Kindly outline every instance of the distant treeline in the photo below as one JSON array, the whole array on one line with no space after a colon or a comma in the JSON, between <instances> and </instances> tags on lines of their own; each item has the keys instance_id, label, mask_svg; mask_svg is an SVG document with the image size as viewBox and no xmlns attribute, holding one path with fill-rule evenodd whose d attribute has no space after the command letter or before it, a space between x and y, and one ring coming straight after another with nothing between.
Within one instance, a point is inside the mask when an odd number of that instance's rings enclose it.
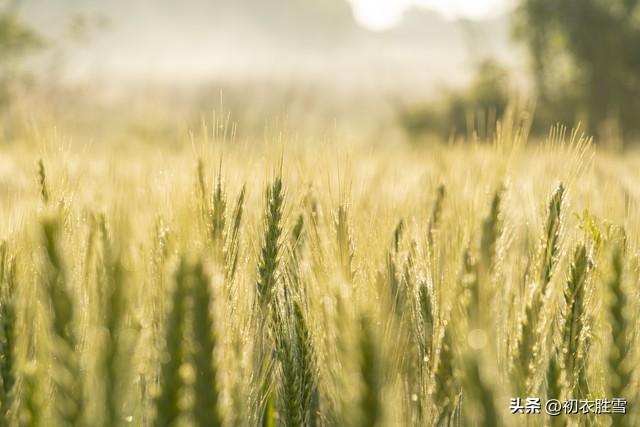
<instances>
[{"instance_id":1,"label":"distant treeline","mask_svg":"<svg viewBox=\"0 0 640 427\"><path fill-rule=\"evenodd\" d=\"M526 46L529 57L528 61L533 90L529 96L537 101L532 129L533 133L546 133L550 126L559 123L575 127L579 122L596 140L629 144L640 136L640 52L640 2L635 0L521 0L514 17L514 38ZM498 119L504 112L512 95L507 71L494 61L487 60L479 64L475 81L464 91L451 93L440 106L426 105L415 105L402 112L401 119L405 128L412 137L433 133L449 136L478 130L477 117Z\"/></svg>"}]
</instances>

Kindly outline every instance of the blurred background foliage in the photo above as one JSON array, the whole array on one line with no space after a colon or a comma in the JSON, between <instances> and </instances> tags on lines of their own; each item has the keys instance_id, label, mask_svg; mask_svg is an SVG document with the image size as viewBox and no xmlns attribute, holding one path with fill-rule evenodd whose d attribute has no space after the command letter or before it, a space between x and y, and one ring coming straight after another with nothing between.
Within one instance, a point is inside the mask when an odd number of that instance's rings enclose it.
<instances>
[{"instance_id":1,"label":"blurred background foliage","mask_svg":"<svg viewBox=\"0 0 640 427\"><path fill-rule=\"evenodd\" d=\"M604 136L616 131L636 135L640 132L640 124L637 119L640 108L640 12L639 1L633 0L523 0L516 12L516 36L527 44L530 57L531 72L535 82L536 93L542 118L557 117L567 120L571 117L567 112L573 112L574 119L582 116L591 133Z\"/></svg>"},{"instance_id":2,"label":"blurred background foliage","mask_svg":"<svg viewBox=\"0 0 640 427\"><path fill-rule=\"evenodd\" d=\"M0 110L9 103L11 94L10 92L15 80L21 76L20 67L20 60L29 54L43 47L43 41L35 30L24 23L20 18L16 1L11 3L1 4L0 15Z\"/></svg>"},{"instance_id":3,"label":"blurred background foliage","mask_svg":"<svg viewBox=\"0 0 640 427\"><path fill-rule=\"evenodd\" d=\"M517 104L536 105L531 133L544 136L551 125L561 123L571 127L579 123L599 141L630 146L640 134L640 8L636 0L519 0L504 16L483 21L447 20L417 7L407 11L396 27L376 32L355 22L351 4L345 0L314 2L299 0L244 1L192 0L186 5L165 0L157 2L66 2L0 1L0 108L4 112L1 127L6 135L14 125L15 109L35 115L33 100L54 104L63 98L75 127L98 130L96 120L87 113L87 104L106 125L150 140L177 123L197 124L203 112L216 108L221 99L247 134L252 129L262 132L268 119L278 118L301 128L308 124L311 132L330 128L335 121L348 121L351 134L378 142L404 138L412 141L445 140L473 134L486 139L509 106ZM128 67L150 51L165 62L150 62L136 74ZM48 114L55 116L55 105Z\"/></svg>"},{"instance_id":4,"label":"blurred background foliage","mask_svg":"<svg viewBox=\"0 0 640 427\"><path fill-rule=\"evenodd\" d=\"M640 8L636 0L521 0L514 12L514 38L522 43L527 50L532 97L536 100L535 118L532 130L534 134L545 134L551 125L560 123L571 126L582 124L589 133L613 144L622 139L633 142L640 132L640 123L637 119L640 109ZM478 122L468 119L479 113L495 111L494 117L500 117L517 90L509 86L508 71L488 59L477 67L475 81L464 91L447 95L443 106L422 105L406 111L403 116L405 127L412 134L436 131L442 135L454 132L477 130Z\"/></svg>"},{"instance_id":5,"label":"blurred background foliage","mask_svg":"<svg viewBox=\"0 0 640 427\"><path fill-rule=\"evenodd\" d=\"M466 137L468 132L475 133L477 137L485 139L491 137L497 120L503 116L509 104L509 78L508 71L498 63L491 59L485 59L477 65L474 79L470 85L462 90L447 90L444 95L442 103L428 103L418 104L401 111L401 123L413 140L419 139L422 135L431 133L450 138Z\"/></svg>"}]
</instances>

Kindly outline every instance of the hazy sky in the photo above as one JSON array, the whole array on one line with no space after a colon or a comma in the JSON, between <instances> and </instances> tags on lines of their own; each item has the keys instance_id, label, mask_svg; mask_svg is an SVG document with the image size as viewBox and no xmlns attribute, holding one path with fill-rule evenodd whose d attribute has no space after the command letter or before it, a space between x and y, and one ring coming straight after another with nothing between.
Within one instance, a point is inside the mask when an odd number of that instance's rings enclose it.
<instances>
[{"instance_id":1,"label":"hazy sky","mask_svg":"<svg viewBox=\"0 0 640 427\"><path fill-rule=\"evenodd\" d=\"M469 18L479 18L495 16L505 11L512 2L511 0L350 0L353 5L356 18L361 24L373 29L382 29L390 27L399 20L406 9L413 6L420 5L437 11L450 18L460 17Z\"/></svg>"}]
</instances>

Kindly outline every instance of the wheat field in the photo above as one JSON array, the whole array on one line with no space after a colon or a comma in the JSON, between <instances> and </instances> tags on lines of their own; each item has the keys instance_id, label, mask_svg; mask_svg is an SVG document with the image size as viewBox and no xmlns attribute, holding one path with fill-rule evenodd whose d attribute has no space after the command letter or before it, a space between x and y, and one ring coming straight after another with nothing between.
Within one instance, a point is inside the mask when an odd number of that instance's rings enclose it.
<instances>
[{"instance_id":1,"label":"wheat field","mask_svg":"<svg viewBox=\"0 0 640 427\"><path fill-rule=\"evenodd\" d=\"M638 425L637 392L638 232L640 228L639 158L599 152L579 131L553 130L545 141L534 142L514 126L500 127L493 141L463 141L432 147L345 145L337 141L301 142L286 134L260 141L240 141L218 121L171 145L84 146L53 131L35 135L24 144L4 144L0 158L0 410L0 425L41 426L447 426ZM626 399L626 414L545 414L544 401ZM526 415L513 410L513 398L541 398L542 413Z\"/></svg>"}]
</instances>

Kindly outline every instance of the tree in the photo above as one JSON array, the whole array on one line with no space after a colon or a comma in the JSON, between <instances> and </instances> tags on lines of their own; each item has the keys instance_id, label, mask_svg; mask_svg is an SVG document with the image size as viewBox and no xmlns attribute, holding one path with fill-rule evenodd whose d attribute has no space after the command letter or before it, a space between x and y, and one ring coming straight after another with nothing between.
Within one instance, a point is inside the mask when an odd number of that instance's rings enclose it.
<instances>
[{"instance_id":1,"label":"tree","mask_svg":"<svg viewBox=\"0 0 640 427\"><path fill-rule=\"evenodd\" d=\"M426 135L434 135L446 138L474 134L484 140L490 140L494 133L497 121L501 119L508 108L510 83L507 70L493 59L482 59L476 66L474 78L470 85L462 90L448 91L440 105L425 104L421 103L403 110L400 115L401 123L408 135L414 140Z\"/></svg>"},{"instance_id":2,"label":"tree","mask_svg":"<svg viewBox=\"0 0 640 427\"><path fill-rule=\"evenodd\" d=\"M615 122L628 134L640 135L640 123L636 118L640 110L640 0L522 0L517 13L516 35L527 43L539 102L539 109L556 112L565 109L579 109L574 118L583 117L590 131L601 135L605 126Z\"/></svg>"},{"instance_id":3,"label":"tree","mask_svg":"<svg viewBox=\"0 0 640 427\"><path fill-rule=\"evenodd\" d=\"M18 9L19 1L0 1L0 108L9 101L10 91L11 85L17 76L20 62L24 57L43 46L42 38L20 18Z\"/></svg>"}]
</instances>

